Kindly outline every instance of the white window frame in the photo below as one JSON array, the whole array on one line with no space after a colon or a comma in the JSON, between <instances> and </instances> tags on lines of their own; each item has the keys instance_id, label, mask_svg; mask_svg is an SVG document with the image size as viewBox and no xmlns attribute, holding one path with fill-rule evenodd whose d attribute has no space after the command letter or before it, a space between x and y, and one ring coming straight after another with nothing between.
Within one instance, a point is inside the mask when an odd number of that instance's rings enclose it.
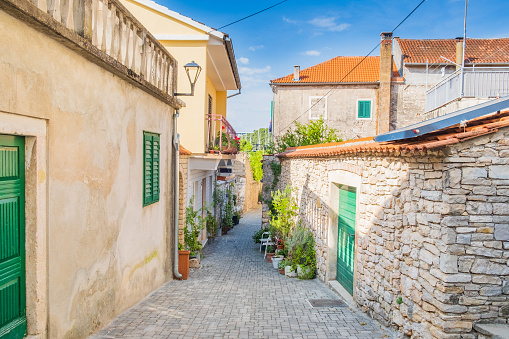
<instances>
[{"instance_id":1,"label":"white window frame","mask_svg":"<svg viewBox=\"0 0 509 339\"><path fill-rule=\"evenodd\" d=\"M328 116L327 115L327 96L309 96L309 112L308 114L309 120L318 120L320 116L316 117L312 117L312 111L311 106L312 108L312 102L314 99L318 99L322 98L321 101L324 101L324 113L322 116L323 120L327 120Z\"/></svg>"},{"instance_id":2,"label":"white window frame","mask_svg":"<svg viewBox=\"0 0 509 339\"><path fill-rule=\"evenodd\" d=\"M359 120L372 120L373 116L373 101L371 98L367 99L363 99L361 98L356 100L356 110L355 108L356 115L356 119ZM370 117L368 118L360 118L359 115L359 102L361 101L369 101L370 103Z\"/></svg>"}]
</instances>

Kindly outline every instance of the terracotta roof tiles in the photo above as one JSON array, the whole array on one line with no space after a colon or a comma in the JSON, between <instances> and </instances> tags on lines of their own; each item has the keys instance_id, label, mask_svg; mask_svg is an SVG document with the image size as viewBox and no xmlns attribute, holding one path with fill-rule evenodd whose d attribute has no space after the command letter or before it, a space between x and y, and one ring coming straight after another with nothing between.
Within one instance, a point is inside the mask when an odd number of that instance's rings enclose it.
<instances>
[{"instance_id":1,"label":"terracotta roof tiles","mask_svg":"<svg viewBox=\"0 0 509 339\"><path fill-rule=\"evenodd\" d=\"M181 145L179 147L179 154L182 155L191 155L192 153L192 152L188 150Z\"/></svg>"},{"instance_id":2,"label":"terracotta roof tiles","mask_svg":"<svg viewBox=\"0 0 509 339\"><path fill-rule=\"evenodd\" d=\"M395 38L401 48L404 58L405 63L412 63L425 64L427 59L429 63L436 63L445 64L449 63L442 56L452 61L456 62L456 39L405 39ZM505 64L509 63L509 38L491 39L473 39L467 38L466 43L465 64Z\"/></svg>"},{"instance_id":3,"label":"terracotta roof tiles","mask_svg":"<svg viewBox=\"0 0 509 339\"><path fill-rule=\"evenodd\" d=\"M363 56L339 56L329 60L308 68L306 68L300 71L300 81L293 81L293 73L270 81L274 84L283 83L291 83L295 84L304 83L337 83L341 82L348 83L375 83L379 81L380 73L380 56L374 56L368 57L363 61ZM393 66L393 77L400 77L395 64ZM360 65L355 68L358 63ZM352 73L348 74L352 69Z\"/></svg>"},{"instance_id":4,"label":"terracotta roof tiles","mask_svg":"<svg viewBox=\"0 0 509 339\"><path fill-rule=\"evenodd\" d=\"M368 153L382 153L391 154L400 153L423 152L458 143L464 140L495 132L500 128L509 126L509 112L489 115L488 116L468 121L465 127L455 125L420 137L389 142L374 142L372 138L367 138L347 141L342 143L314 145L308 146L289 148L277 156L283 158L303 158L332 157L345 154Z\"/></svg>"}]
</instances>

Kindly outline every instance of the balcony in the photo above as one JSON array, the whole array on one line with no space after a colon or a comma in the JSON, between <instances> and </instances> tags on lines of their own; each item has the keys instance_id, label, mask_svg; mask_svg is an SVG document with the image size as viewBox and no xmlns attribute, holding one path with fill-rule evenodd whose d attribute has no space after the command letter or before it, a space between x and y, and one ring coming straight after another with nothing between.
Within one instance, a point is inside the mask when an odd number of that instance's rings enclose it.
<instances>
[{"instance_id":1,"label":"balcony","mask_svg":"<svg viewBox=\"0 0 509 339\"><path fill-rule=\"evenodd\" d=\"M463 98L492 98L509 95L509 68L505 67L469 67L464 69L463 80L461 70L457 71L435 85L426 92L426 113L437 109L455 100ZM463 94L461 93L463 88Z\"/></svg>"},{"instance_id":2,"label":"balcony","mask_svg":"<svg viewBox=\"0 0 509 339\"><path fill-rule=\"evenodd\" d=\"M181 103L174 97L177 82L177 61L118 0L93 0L79 1L57 0L4 0L8 6L14 10L22 13L26 20L39 27L43 27L50 35L86 57L93 62L119 76L132 82L136 86L166 102L175 108L182 107Z\"/></svg>"},{"instance_id":3,"label":"balcony","mask_svg":"<svg viewBox=\"0 0 509 339\"><path fill-rule=\"evenodd\" d=\"M207 114L207 143L206 148L210 153L223 154L237 154L240 143L240 139L231 125L222 115L214 114Z\"/></svg>"}]
</instances>

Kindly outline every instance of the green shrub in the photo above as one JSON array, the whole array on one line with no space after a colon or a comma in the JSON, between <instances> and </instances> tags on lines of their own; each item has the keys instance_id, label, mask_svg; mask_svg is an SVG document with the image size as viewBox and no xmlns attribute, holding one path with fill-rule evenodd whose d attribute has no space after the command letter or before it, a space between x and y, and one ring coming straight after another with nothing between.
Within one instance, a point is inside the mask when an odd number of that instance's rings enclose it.
<instances>
[{"instance_id":1,"label":"green shrub","mask_svg":"<svg viewBox=\"0 0 509 339\"><path fill-rule=\"evenodd\" d=\"M298 207L294 198L291 196L292 192L292 188L288 185L284 191L277 190L271 193L271 201L274 212L273 213L270 209L268 214L271 219L270 224L273 228L275 232L275 236L280 239L286 239L291 231L295 224L294 220L297 215Z\"/></svg>"},{"instance_id":2,"label":"green shrub","mask_svg":"<svg viewBox=\"0 0 509 339\"><path fill-rule=\"evenodd\" d=\"M186 223L184 229L184 240L188 250L195 252L199 252L202 248L202 244L198 240L201 231L203 226L203 219L200 214L199 211L195 211L193 207L194 201L194 195L190 200L189 205L186 209Z\"/></svg>"},{"instance_id":3,"label":"green shrub","mask_svg":"<svg viewBox=\"0 0 509 339\"><path fill-rule=\"evenodd\" d=\"M316 273L316 258L314 237L310 230L299 224L294 228L290 237L289 236L284 245L289 252L289 259L294 270L296 270L299 265L303 268L305 267L309 267L309 273L301 275L300 279L311 279L315 277Z\"/></svg>"},{"instance_id":4,"label":"green shrub","mask_svg":"<svg viewBox=\"0 0 509 339\"><path fill-rule=\"evenodd\" d=\"M248 155L250 165L253 177L254 180L259 181L263 178L263 170L262 163L263 155L263 151L259 151L253 152L249 152Z\"/></svg>"},{"instance_id":5,"label":"green shrub","mask_svg":"<svg viewBox=\"0 0 509 339\"><path fill-rule=\"evenodd\" d=\"M268 231L268 229L267 228L263 228L257 231L253 234L252 239L253 239L255 243L260 243L260 239L261 239L263 233Z\"/></svg>"},{"instance_id":6,"label":"green shrub","mask_svg":"<svg viewBox=\"0 0 509 339\"><path fill-rule=\"evenodd\" d=\"M321 116L318 120L311 121L307 124L301 124L295 121L295 129L290 128L280 137L276 139L276 152L281 153L285 151L287 147L292 147L310 145L332 142L337 142L342 141L338 134L337 130L333 128L329 128L322 118Z\"/></svg>"}]
</instances>

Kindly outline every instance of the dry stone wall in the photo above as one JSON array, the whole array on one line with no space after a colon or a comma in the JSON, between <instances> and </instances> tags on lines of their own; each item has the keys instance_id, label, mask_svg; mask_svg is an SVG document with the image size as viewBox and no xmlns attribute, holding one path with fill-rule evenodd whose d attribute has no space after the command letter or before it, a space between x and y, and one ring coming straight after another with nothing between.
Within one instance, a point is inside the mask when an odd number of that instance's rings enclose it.
<instances>
[{"instance_id":1,"label":"dry stone wall","mask_svg":"<svg viewBox=\"0 0 509 339\"><path fill-rule=\"evenodd\" d=\"M321 280L335 279L335 272L330 265L335 248L335 239L328 239L332 228L338 228L331 221L331 181L335 172L347 172L360 177L357 209L354 299L363 310L388 325L396 326L401 332L414 338L477 338L472 326L474 322L509 322L509 128L492 134L477 138L433 152L388 156L381 154L366 154L319 159L282 159L282 172L279 186L292 185L300 210L300 220L315 234L318 275Z\"/></svg>"}]
</instances>

